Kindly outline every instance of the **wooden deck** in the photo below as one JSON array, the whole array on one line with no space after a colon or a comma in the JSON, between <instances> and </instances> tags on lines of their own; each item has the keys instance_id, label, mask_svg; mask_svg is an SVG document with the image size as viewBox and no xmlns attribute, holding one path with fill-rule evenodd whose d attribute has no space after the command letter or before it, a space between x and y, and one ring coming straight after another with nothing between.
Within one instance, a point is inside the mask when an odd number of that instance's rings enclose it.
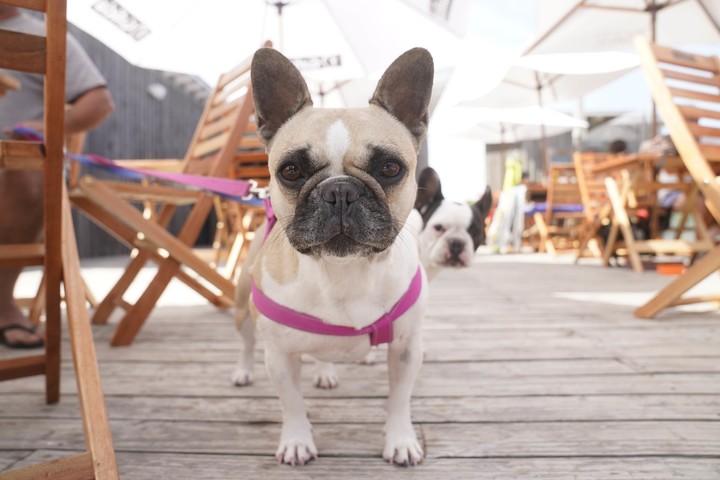
<instances>
[{"instance_id":1,"label":"wooden deck","mask_svg":"<svg viewBox=\"0 0 720 480\"><path fill-rule=\"evenodd\" d=\"M125 479L228 479L232 478L467 479L720 479L720 316L713 306L664 312L657 320L637 320L631 310L672 279L649 272L639 275L625 268L605 268L587 261L582 266L572 265L569 256L526 255L478 256L476 264L467 270L443 272L431 286L431 303L425 327L426 359L415 390L413 415L428 457L420 467L405 469L389 466L381 459L386 373L384 360L372 365L340 365L341 386L332 392L313 389L311 368L305 370L304 389L321 457L306 467L279 466L273 456L279 434L279 404L261 365L255 386L240 389L229 384L239 341L230 315L206 305L179 288L165 296L132 347L110 348L107 341L115 325L94 327L101 371L121 475ZM61 404L44 406L40 377L0 383L0 471L81 450L83 439L70 357L65 356ZM117 276L119 272L94 261L84 270L92 288L104 289L104 279ZM699 287L720 290L720 276Z\"/></svg>"}]
</instances>

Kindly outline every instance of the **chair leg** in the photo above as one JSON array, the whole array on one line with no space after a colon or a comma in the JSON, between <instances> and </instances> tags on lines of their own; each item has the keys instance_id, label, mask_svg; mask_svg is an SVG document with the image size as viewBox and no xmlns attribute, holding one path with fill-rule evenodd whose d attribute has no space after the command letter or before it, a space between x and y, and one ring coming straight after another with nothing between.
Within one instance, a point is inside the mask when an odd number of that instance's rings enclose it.
<instances>
[{"instance_id":1,"label":"chair leg","mask_svg":"<svg viewBox=\"0 0 720 480\"><path fill-rule=\"evenodd\" d=\"M110 343L113 346L126 346L131 344L160 297L169 283L179 270L181 265L171 260L167 260L160 265L158 271L153 279L139 299L130 308L124 315L114 333Z\"/></svg>"},{"instance_id":2,"label":"chair leg","mask_svg":"<svg viewBox=\"0 0 720 480\"><path fill-rule=\"evenodd\" d=\"M28 319L35 325L40 325L40 318L42 314L44 309L46 288L46 276L43 274L38 290L37 294L30 307L28 314Z\"/></svg>"},{"instance_id":3,"label":"chair leg","mask_svg":"<svg viewBox=\"0 0 720 480\"><path fill-rule=\"evenodd\" d=\"M109 424L101 384L92 332L88 318L85 293L82 288L75 288L83 284L76 240L72 224L70 207L66 191L63 200L63 246L62 250L63 268L63 282L65 286L65 299L67 307L67 320L72 353L87 448L91 456L96 479L118 479L118 472Z\"/></svg>"},{"instance_id":4,"label":"chair leg","mask_svg":"<svg viewBox=\"0 0 720 480\"><path fill-rule=\"evenodd\" d=\"M150 254L141 250L130 262L120 278L115 284L110 291L96 307L92 320L92 324L107 324L109 318L116 307L122 304L122 297L150 258Z\"/></svg>"},{"instance_id":5,"label":"chair leg","mask_svg":"<svg viewBox=\"0 0 720 480\"><path fill-rule=\"evenodd\" d=\"M641 318L652 318L663 309L677 303L681 296L711 274L720 269L720 245L709 252L702 258L694 263L689 269L655 295L650 301L635 310L635 315Z\"/></svg>"},{"instance_id":6,"label":"chair leg","mask_svg":"<svg viewBox=\"0 0 720 480\"><path fill-rule=\"evenodd\" d=\"M612 205L614 214L614 218L617 223L619 228L623 235L623 240L626 247L631 265L635 272L642 273L644 269L639 255L634 244L634 237L629 218L625 209L627 194L629 190L628 181L623 187L622 195L614 179L609 177L604 180L608 191L608 196Z\"/></svg>"},{"instance_id":7,"label":"chair leg","mask_svg":"<svg viewBox=\"0 0 720 480\"><path fill-rule=\"evenodd\" d=\"M610 264L610 258L616 250L616 245L619 228L618 223L615 219L613 219L603 251L602 257L603 265L608 267Z\"/></svg>"},{"instance_id":8,"label":"chair leg","mask_svg":"<svg viewBox=\"0 0 720 480\"><path fill-rule=\"evenodd\" d=\"M538 233L539 237L538 250L541 253L548 251L548 253L553 253L554 247L549 239L549 232L545 220L544 216L536 212L533 216L534 221L537 228Z\"/></svg>"}]
</instances>

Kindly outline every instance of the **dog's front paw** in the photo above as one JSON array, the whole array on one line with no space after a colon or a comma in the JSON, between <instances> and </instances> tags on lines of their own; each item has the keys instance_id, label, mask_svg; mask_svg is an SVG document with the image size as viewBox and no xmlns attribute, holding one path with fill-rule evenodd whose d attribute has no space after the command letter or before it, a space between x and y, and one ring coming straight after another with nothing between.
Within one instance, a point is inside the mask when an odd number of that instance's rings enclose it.
<instances>
[{"instance_id":1,"label":"dog's front paw","mask_svg":"<svg viewBox=\"0 0 720 480\"><path fill-rule=\"evenodd\" d=\"M318 452L313 439L310 427L294 429L288 428L284 425L280 443L277 451L276 456L281 463L292 465L304 465L311 460L318 458Z\"/></svg>"},{"instance_id":2,"label":"dog's front paw","mask_svg":"<svg viewBox=\"0 0 720 480\"><path fill-rule=\"evenodd\" d=\"M251 385L253 382L253 375L252 371L242 367L237 367L233 373L232 378L233 385L240 387Z\"/></svg>"},{"instance_id":3,"label":"dog's front paw","mask_svg":"<svg viewBox=\"0 0 720 480\"><path fill-rule=\"evenodd\" d=\"M417 439L416 435L411 427L409 432L402 433L388 430L386 434L386 440L383 454L383 458L390 463L394 463L406 467L411 465L415 466L422 462L424 455L423 449Z\"/></svg>"},{"instance_id":4,"label":"dog's front paw","mask_svg":"<svg viewBox=\"0 0 720 480\"><path fill-rule=\"evenodd\" d=\"M339 387L339 380L338 376L334 373L322 372L318 372L315 376L314 383L315 387L322 389L333 389Z\"/></svg>"},{"instance_id":5,"label":"dog's front paw","mask_svg":"<svg viewBox=\"0 0 720 480\"><path fill-rule=\"evenodd\" d=\"M327 389L333 389L339 387L339 379L334 364L323 362L318 362L317 367L317 371L314 378L314 384L316 388Z\"/></svg>"}]
</instances>

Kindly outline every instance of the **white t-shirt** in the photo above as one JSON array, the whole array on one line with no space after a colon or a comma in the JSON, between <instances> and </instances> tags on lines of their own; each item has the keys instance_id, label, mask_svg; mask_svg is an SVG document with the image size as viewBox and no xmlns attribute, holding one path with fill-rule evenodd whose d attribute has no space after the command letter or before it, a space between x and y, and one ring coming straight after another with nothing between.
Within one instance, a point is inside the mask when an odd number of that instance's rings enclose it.
<instances>
[{"instance_id":1,"label":"white t-shirt","mask_svg":"<svg viewBox=\"0 0 720 480\"><path fill-rule=\"evenodd\" d=\"M0 69L1 72L16 78L21 82L21 90L8 90L4 96L0 98L0 136L19 122L43 119L43 93L44 79L43 75ZM67 41L66 92L66 103L72 103L83 94L95 88L108 85L106 80L74 37L68 34ZM21 11L19 15L0 21L0 28L8 30L44 36L45 32L44 22Z\"/></svg>"}]
</instances>

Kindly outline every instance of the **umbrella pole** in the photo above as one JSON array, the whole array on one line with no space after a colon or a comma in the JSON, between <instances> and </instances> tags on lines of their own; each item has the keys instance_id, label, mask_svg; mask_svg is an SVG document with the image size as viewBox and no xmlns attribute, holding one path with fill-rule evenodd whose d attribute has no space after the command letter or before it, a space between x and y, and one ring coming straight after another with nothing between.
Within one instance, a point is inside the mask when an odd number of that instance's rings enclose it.
<instances>
[{"instance_id":1,"label":"umbrella pole","mask_svg":"<svg viewBox=\"0 0 720 480\"><path fill-rule=\"evenodd\" d=\"M282 16L283 8L289 3L282 1L277 1L273 4L277 9L278 37L278 43L277 47L280 52L283 52L284 45L283 30L283 14Z\"/></svg>"},{"instance_id":2,"label":"umbrella pole","mask_svg":"<svg viewBox=\"0 0 720 480\"><path fill-rule=\"evenodd\" d=\"M654 45L656 42L656 21L658 8L656 6L655 0L651 0L650 5L647 7L650 11L650 31L651 41ZM652 103L651 135L654 137L657 135L657 110L655 102L653 98Z\"/></svg>"},{"instance_id":3,"label":"umbrella pole","mask_svg":"<svg viewBox=\"0 0 720 480\"><path fill-rule=\"evenodd\" d=\"M540 151L541 164L543 165L544 173L547 174L549 173L549 166L546 151L546 131L544 121L541 120L540 124L541 132L541 140ZM538 99L538 103L539 107L543 108L542 89L544 86L541 80L538 72L536 70L535 74L536 84Z\"/></svg>"},{"instance_id":4,"label":"umbrella pole","mask_svg":"<svg viewBox=\"0 0 720 480\"><path fill-rule=\"evenodd\" d=\"M503 162L504 164L505 158L505 138L504 140L505 127L504 123L501 122L500 127L500 152L501 162Z\"/></svg>"},{"instance_id":5,"label":"umbrella pole","mask_svg":"<svg viewBox=\"0 0 720 480\"><path fill-rule=\"evenodd\" d=\"M546 128L543 121L540 126L541 128L541 155L542 163L544 168L544 172L546 175L549 174L549 161L546 150L547 150Z\"/></svg>"}]
</instances>

